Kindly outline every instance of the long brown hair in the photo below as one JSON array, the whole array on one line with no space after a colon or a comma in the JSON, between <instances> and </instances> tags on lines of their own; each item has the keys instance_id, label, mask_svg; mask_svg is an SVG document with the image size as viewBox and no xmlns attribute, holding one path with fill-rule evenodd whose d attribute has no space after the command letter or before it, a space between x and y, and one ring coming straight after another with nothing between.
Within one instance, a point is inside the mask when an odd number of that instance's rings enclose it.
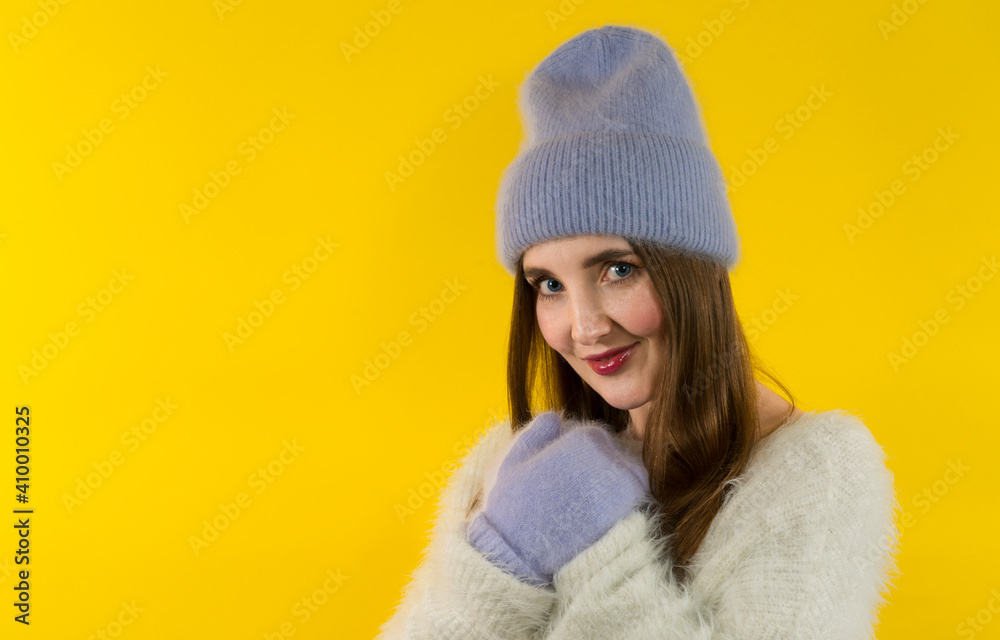
<instances>
[{"instance_id":1,"label":"long brown hair","mask_svg":"<svg viewBox=\"0 0 1000 640\"><path fill-rule=\"evenodd\" d=\"M625 238L650 276L663 311L662 335L668 349L643 432L643 460L649 474L651 492L656 504L655 521L662 537L674 534L669 545L661 547L673 563L675 579L684 580L691 575L689 566L735 479L744 470L756 439L759 422L755 372L761 372L777 384L794 403L789 391L750 350L734 304L727 268L702 257L632 238ZM536 290L526 282L520 259L516 269L507 366L509 412L515 432L531 421L534 412L557 409L568 419L599 420L617 434L629 426L629 411L614 408L584 382L561 355L544 342L535 314Z\"/></svg>"}]
</instances>

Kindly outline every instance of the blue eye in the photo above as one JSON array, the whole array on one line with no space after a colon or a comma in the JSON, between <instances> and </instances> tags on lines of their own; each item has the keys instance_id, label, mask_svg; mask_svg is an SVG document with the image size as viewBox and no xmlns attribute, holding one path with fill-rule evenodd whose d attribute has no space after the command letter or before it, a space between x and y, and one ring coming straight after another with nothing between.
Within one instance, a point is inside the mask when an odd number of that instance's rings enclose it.
<instances>
[{"instance_id":1,"label":"blue eye","mask_svg":"<svg viewBox=\"0 0 1000 640\"><path fill-rule=\"evenodd\" d=\"M550 278L543 278L536 282L540 287L542 283L553 282L558 282L557 280Z\"/></svg>"},{"instance_id":2,"label":"blue eye","mask_svg":"<svg viewBox=\"0 0 1000 640\"><path fill-rule=\"evenodd\" d=\"M609 284L613 286L625 283L634 275L634 271L640 267L628 262L621 261L605 263L605 266L611 266L608 272L613 272L619 277L610 279ZM538 300L552 300L558 297L558 291L551 293L542 292L542 283L554 282L558 283L560 281L549 277L541 276L528 282L538 293ZM561 282L558 287L562 287Z\"/></svg>"},{"instance_id":3,"label":"blue eye","mask_svg":"<svg viewBox=\"0 0 1000 640\"><path fill-rule=\"evenodd\" d=\"M612 269L612 271L617 271L623 267L626 268L626 273L623 274L619 272L618 275L620 275L623 279L627 277L631 272L633 265L626 263L617 263Z\"/></svg>"}]
</instances>

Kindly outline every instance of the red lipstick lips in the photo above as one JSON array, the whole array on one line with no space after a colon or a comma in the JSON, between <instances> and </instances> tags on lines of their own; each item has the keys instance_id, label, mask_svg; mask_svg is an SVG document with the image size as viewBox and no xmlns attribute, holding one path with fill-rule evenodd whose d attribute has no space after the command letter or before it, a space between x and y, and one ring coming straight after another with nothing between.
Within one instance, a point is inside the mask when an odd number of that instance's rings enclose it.
<instances>
[{"instance_id":1,"label":"red lipstick lips","mask_svg":"<svg viewBox=\"0 0 1000 640\"><path fill-rule=\"evenodd\" d=\"M601 375L608 375L620 369L628 359L638 342L628 347L609 350L603 353L584 358L592 369L597 373Z\"/></svg>"}]
</instances>

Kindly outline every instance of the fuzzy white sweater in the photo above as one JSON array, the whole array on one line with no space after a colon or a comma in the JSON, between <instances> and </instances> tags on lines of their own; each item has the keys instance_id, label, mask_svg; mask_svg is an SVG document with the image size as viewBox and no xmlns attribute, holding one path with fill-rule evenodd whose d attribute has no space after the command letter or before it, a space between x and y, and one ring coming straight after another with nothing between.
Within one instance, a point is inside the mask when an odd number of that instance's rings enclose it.
<instances>
[{"instance_id":1,"label":"fuzzy white sweater","mask_svg":"<svg viewBox=\"0 0 1000 640\"><path fill-rule=\"evenodd\" d=\"M896 570L898 504L891 471L885 465L886 456L864 423L851 414L837 410L799 415L757 443L749 464L719 511L691 563L693 578L687 583L676 582L659 549L671 539L658 537L653 520L637 509L559 571L550 589L524 584L491 563L464 539L469 520L484 504L500 463L516 438L506 421L488 427L461 461L441 493L430 543L392 615L380 628L377 640L546 640L625 639L635 640L870 639ZM638 456L641 442L618 436L618 443Z\"/></svg>"}]
</instances>

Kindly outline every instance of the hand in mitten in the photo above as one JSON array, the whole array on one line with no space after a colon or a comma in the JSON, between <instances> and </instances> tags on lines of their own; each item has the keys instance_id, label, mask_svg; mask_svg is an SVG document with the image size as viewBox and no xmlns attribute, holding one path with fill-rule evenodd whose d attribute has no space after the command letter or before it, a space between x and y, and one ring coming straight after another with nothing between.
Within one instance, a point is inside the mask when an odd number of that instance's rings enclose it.
<instances>
[{"instance_id":1,"label":"hand in mitten","mask_svg":"<svg viewBox=\"0 0 1000 640\"><path fill-rule=\"evenodd\" d=\"M648 475L641 459L623 450L610 433L597 426L580 426L562 433L560 416L553 412L547 412L538 417L519 437L499 468L496 483L488 495L485 507L470 523L467 538L471 544L505 570L525 582L541 586L550 584L555 573L570 560L596 542L620 520L631 513L639 500L649 492Z\"/></svg>"}]
</instances>

